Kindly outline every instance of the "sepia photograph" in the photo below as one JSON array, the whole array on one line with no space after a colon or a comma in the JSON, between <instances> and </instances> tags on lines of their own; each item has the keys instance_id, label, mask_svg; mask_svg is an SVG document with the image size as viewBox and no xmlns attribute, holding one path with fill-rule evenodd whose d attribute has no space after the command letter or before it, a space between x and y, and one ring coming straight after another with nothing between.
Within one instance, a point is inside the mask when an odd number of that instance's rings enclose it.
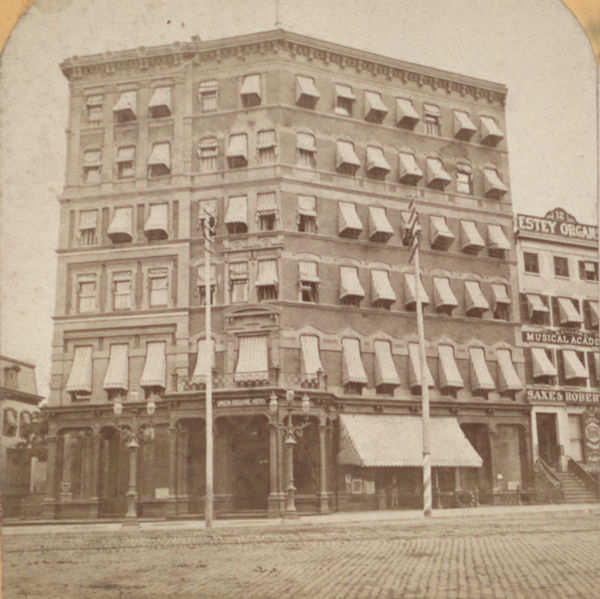
<instances>
[{"instance_id":1,"label":"sepia photograph","mask_svg":"<svg viewBox=\"0 0 600 599\"><path fill-rule=\"evenodd\" d=\"M600 82L600 4L595 0L348 0L341 2L306 0L24 0L7 0L0 26L0 569L2 598L130 599L349 599L551 599L600 597L600 344L599 324Z\"/></svg>"}]
</instances>

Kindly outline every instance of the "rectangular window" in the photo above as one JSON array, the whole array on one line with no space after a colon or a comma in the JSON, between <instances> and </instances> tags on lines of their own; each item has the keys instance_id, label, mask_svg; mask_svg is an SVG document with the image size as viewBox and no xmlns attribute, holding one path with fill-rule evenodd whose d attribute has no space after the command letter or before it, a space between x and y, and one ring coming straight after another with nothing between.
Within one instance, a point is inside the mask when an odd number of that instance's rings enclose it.
<instances>
[{"instance_id":1,"label":"rectangular window","mask_svg":"<svg viewBox=\"0 0 600 599\"><path fill-rule=\"evenodd\" d=\"M218 82L215 80L200 82L198 97L201 112L211 112L217 110L217 100Z\"/></svg>"},{"instance_id":2,"label":"rectangular window","mask_svg":"<svg viewBox=\"0 0 600 599\"><path fill-rule=\"evenodd\" d=\"M425 125L425 131L427 135L441 136L441 131L440 112L439 107L434 105L426 104L424 106L424 112L423 121Z\"/></svg>"},{"instance_id":3,"label":"rectangular window","mask_svg":"<svg viewBox=\"0 0 600 599\"><path fill-rule=\"evenodd\" d=\"M117 178L122 179L133 178L135 175L135 146L118 147L116 160L117 172Z\"/></svg>"},{"instance_id":4,"label":"rectangular window","mask_svg":"<svg viewBox=\"0 0 600 599\"><path fill-rule=\"evenodd\" d=\"M113 310L127 310L131 309L132 289L132 273L128 271L126 272L119 272L114 274L112 283L113 303Z\"/></svg>"},{"instance_id":5,"label":"rectangular window","mask_svg":"<svg viewBox=\"0 0 600 599\"><path fill-rule=\"evenodd\" d=\"M120 93L119 99L113 107L113 114L117 123L127 123L136 120L137 91L125 91Z\"/></svg>"},{"instance_id":6,"label":"rectangular window","mask_svg":"<svg viewBox=\"0 0 600 599\"><path fill-rule=\"evenodd\" d=\"M250 107L260 105L262 100L261 97L261 85L260 74L253 74L249 75L246 75L243 80L240 92L242 103L244 107Z\"/></svg>"},{"instance_id":7,"label":"rectangular window","mask_svg":"<svg viewBox=\"0 0 600 599\"><path fill-rule=\"evenodd\" d=\"M343 174L354 175L360 167L360 161L356 153L354 144L350 141L338 140L337 145L337 159L336 168L339 173Z\"/></svg>"},{"instance_id":8,"label":"rectangular window","mask_svg":"<svg viewBox=\"0 0 600 599\"><path fill-rule=\"evenodd\" d=\"M230 197L228 201L228 208L225 217L225 223L228 234L241 234L247 232L247 199L245 195L243 196L238 196Z\"/></svg>"},{"instance_id":9,"label":"rectangular window","mask_svg":"<svg viewBox=\"0 0 600 599\"><path fill-rule=\"evenodd\" d=\"M598 330L599 320L599 305L598 301L588 300L583 300L583 309L585 328L589 330Z\"/></svg>"},{"instance_id":10,"label":"rectangular window","mask_svg":"<svg viewBox=\"0 0 600 599\"><path fill-rule=\"evenodd\" d=\"M277 222L277 205L275 192L257 193L257 217L260 231L267 231L274 230Z\"/></svg>"},{"instance_id":11,"label":"rectangular window","mask_svg":"<svg viewBox=\"0 0 600 599\"><path fill-rule=\"evenodd\" d=\"M296 161L298 165L314 169L316 166L316 142L315 137L313 134L302 132L297 133L297 140Z\"/></svg>"},{"instance_id":12,"label":"rectangular window","mask_svg":"<svg viewBox=\"0 0 600 599\"><path fill-rule=\"evenodd\" d=\"M565 257L554 256L554 268L555 276L569 278L569 268L568 259Z\"/></svg>"},{"instance_id":13,"label":"rectangular window","mask_svg":"<svg viewBox=\"0 0 600 599\"><path fill-rule=\"evenodd\" d=\"M538 254L530 252L524 252L523 255L524 264L524 268L525 272L539 274L540 271L539 266L539 258Z\"/></svg>"},{"instance_id":14,"label":"rectangular window","mask_svg":"<svg viewBox=\"0 0 600 599\"><path fill-rule=\"evenodd\" d=\"M356 99L350 86L342 84L336 84L335 87L336 103L334 111L339 115L351 117L353 113L353 106Z\"/></svg>"},{"instance_id":15,"label":"rectangular window","mask_svg":"<svg viewBox=\"0 0 600 599\"><path fill-rule=\"evenodd\" d=\"M440 190L444 190L447 185L451 182L451 178L444 168L442 160L438 158L431 158L427 158L427 186L432 189Z\"/></svg>"},{"instance_id":16,"label":"rectangular window","mask_svg":"<svg viewBox=\"0 0 600 599\"><path fill-rule=\"evenodd\" d=\"M78 279L78 289L77 293L78 297L78 313L88 313L96 311L96 290L97 286L96 275L91 275L81 275Z\"/></svg>"},{"instance_id":17,"label":"rectangular window","mask_svg":"<svg viewBox=\"0 0 600 599\"><path fill-rule=\"evenodd\" d=\"M97 228L97 210L82 210L79 214L80 218L79 225L78 238L80 246L91 246L97 244L97 238L96 234Z\"/></svg>"},{"instance_id":18,"label":"rectangular window","mask_svg":"<svg viewBox=\"0 0 600 599\"><path fill-rule=\"evenodd\" d=\"M95 95L87 97L86 102L86 107L87 121L88 125L97 125L102 123L103 119L103 97L100 95Z\"/></svg>"},{"instance_id":19,"label":"rectangular window","mask_svg":"<svg viewBox=\"0 0 600 599\"><path fill-rule=\"evenodd\" d=\"M521 294L521 315L523 320L532 324L545 325L550 324L550 318L549 301L548 296L536 294Z\"/></svg>"},{"instance_id":20,"label":"rectangular window","mask_svg":"<svg viewBox=\"0 0 600 599\"><path fill-rule=\"evenodd\" d=\"M231 303L239 303L248 301L248 264L243 262L229 264L229 277L230 287Z\"/></svg>"},{"instance_id":21,"label":"rectangular window","mask_svg":"<svg viewBox=\"0 0 600 599\"><path fill-rule=\"evenodd\" d=\"M318 289L319 285L318 266L317 262L309 261L301 261L298 263L299 269L299 289L300 301L308 303L318 303Z\"/></svg>"},{"instance_id":22,"label":"rectangular window","mask_svg":"<svg viewBox=\"0 0 600 599\"><path fill-rule=\"evenodd\" d=\"M217 139L214 137L208 137L200 140L198 148L198 156L200 160L200 168L201 172L208 172L217 170L217 164L218 150Z\"/></svg>"},{"instance_id":23,"label":"rectangular window","mask_svg":"<svg viewBox=\"0 0 600 599\"><path fill-rule=\"evenodd\" d=\"M302 232L313 233L317 233L317 220L316 197L307 195L298 195L298 217L297 219L298 231Z\"/></svg>"},{"instance_id":24,"label":"rectangular window","mask_svg":"<svg viewBox=\"0 0 600 599\"><path fill-rule=\"evenodd\" d=\"M168 305L168 270L164 268L150 270L148 274L149 282L149 303L150 307L164 307Z\"/></svg>"},{"instance_id":25,"label":"rectangular window","mask_svg":"<svg viewBox=\"0 0 600 599\"><path fill-rule=\"evenodd\" d=\"M492 283L493 299L493 313L494 319L510 321L510 309L511 301L507 291L507 286L503 284L496 284Z\"/></svg>"},{"instance_id":26,"label":"rectangular window","mask_svg":"<svg viewBox=\"0 0 600 599\"><path fill-rule=\"evenodd\" d=\"M171 173L170 142L159 142L152 144L152 149L148 164L148 173L149 177L155 177L167 175Z\"/></svg>"},{"instance_id":27,"label":"rectangular window","mask_svg":"<svg viewBox=\"0 0 600 599\"><path fill-rule=\"evenodd\" d=\"M16 410L9 408L4 408L3 413L3 428L2 432L3 436L9 437L13 437L17 435L18 423Z\"/></svg>"},{"instance_id":28,"label":"rectangular window","mask_svg":"<svg viewBox=\"0 0 600 599\"><path fill-rule=\"evenodd\" d=\"M569 434L569 451L568 455L576 462L584 462L583 445L583 436L581 422L581 416L578 414L568 414Z\"/></svg>"},{"instance_id":29,"label":"rectangular window","mask_svg":"<svg viewBox=\"0 0 600 599\"><path fill-rule=\"evenodd\" d=\"M472 195L473 193L472 173L465 170L460 170L460 168L457 172L456 184L456 188L457 192Z\"/></svg>"},{"instance_id":30,"label":"rectangular window","mask_svg":"<svg viewBox=\"0 0 600 599\"><path fill-rule=\"evenodd\" d=\"M257 135L258 164L269 164L275 162L276 156L276 147L275 130L273 129L267 130L259 131Z\"/></svg>"},{"instance_id":31,"label":"rectangular window","mask_svg":"<svg viewBox=\"0 0 600 599\"><path fill-rule=\"evenodd\" d=\"M206 302L205 268L204 265L199 265L197 271L197 286L199 302L199 305L204 306ZM215 305L216 291L216 264L210 264L210 273L211 305Z\"/></svg>"},{"instance_id":32,"label":"rectangular window","mask_svg":"<svg viewBox=\"0 0 600 599\"><path fill-rule=\"evenodd\" d=\"M296 101L297 105L305 108L314 109L320 97L320 94L316 88L314 78L306 76L297 75L296 79L297 83L297 97Z\"/></svg>"},{"instance_id":33,"label":"rectangular window","mask_svg":"<svg viewBox=\"0 0 600 599\"><path fill-rule=\"evenodd\" d=\"M248 165L248 141L246 133L240 133L238 134L234 134L229 137L229 141L226 152L227 163L229 168L241 168Z\"/></svg>"},{"instance_id":34,"label":"rectangular window","mask_svg":"<svg viewBox=\"0 0 600 599\"><path fill-rule=\"evenodd\" d=\"M278 281L277 260L272 259L258 261L257 280L256 278L257 297L258 301L278 299Z\"/></svg>"},{"instance_id":35,"label":"rectangular window","mask_svg":"<svg viewBox=\"0 0 600 599\"><path fill-rule=\"evenodd\" d=\"M598 281L598 262L590 261L579 261L579 271L580 279L590 281Z\"/></svg>"},{"instance_id":36,"label":"rectangular window","mask_svg":"<svg viewBox=\"0 0 600 599\"><path fill-rule=\"evenodd\" d=\"M100 182L101 166L102 153L101 150L88 150L83 152L83 179L86 184L90 183L91 184Z\"/></svg>"},{"instance_id":37,"label":"rectangular window","mask_svg":"<svg viewBox=\"0 0 600 599\"><path fill-rule=\"evenodd\" d=\"M339 299L342 304L350 306L359 307L361 302L365 295L365 293L358 275L358 268L349 266L340 266L340 292Z\"/></svg>"},{"instance_id":38,"label":"rectangular window","mask_svg":"<svg viewBox=\"0 0 600 599\"><path fill-rule=\"evenodd\" d=\"M149 104L149 114L150 118L160 118L169 116L172 114L171 95L172 88L168 86L163 86L154 88Z\"/></svg>"}]
</instances>

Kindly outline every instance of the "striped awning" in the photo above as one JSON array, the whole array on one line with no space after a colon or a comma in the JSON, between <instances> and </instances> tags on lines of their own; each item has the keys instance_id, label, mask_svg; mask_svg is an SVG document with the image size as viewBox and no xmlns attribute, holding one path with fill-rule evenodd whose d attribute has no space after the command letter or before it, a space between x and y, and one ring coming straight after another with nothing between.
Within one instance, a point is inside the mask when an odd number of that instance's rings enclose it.
<instances>
[{"instance_id":1,"label":"striped awning","mask_svg":"<svg viewBox=\"0 0 600 599\"><path fill-rule=\"evenodd\" d=\"M92 346L77 346L74 351L74 355L70 373L65 388L66 392L83 393L92 393Z\"/></svg>"},{"instance_id":2,"label":"striped awning","mask_svg":"<svg viewBox=\"0 0 600 599\"><path fill-rule=\"evenodd\" d=\"M511 351L507 349L498 349L496 352L499 370L499 391L518 391L522 389L522 384L519 378L513 363Z\"/></svg>"},{"instance_id":3,"label":"striped awning","mask_svg":"<svg viewBox=\"0 0 600 599\"><path fill-rule=\"evenodd\" d=\"M171 110L171 87L164 86L162 87L156 87L153 92L149 104L149 109L158 108L166 109L170 114Z\"/></svg>"},{"instance_id":4,"label":"striped awning","mask_svg":"<svg viewBox=\"0 0 600 599\"><path fill-rule=\"evenodd\" d=\"M424 103L423 108L424 115L425 114L431 116L435 116L439 117L441 115L440 110L440 109L437 105L433 105L428 103Z\"/></svg>"},{"instance_id":5,"label":"striped awning","mask_svg":"<svg viewBox=\"0 0 600 599\"><path fill-rule=\"evenodd\" d=\"M340 301L346 297L351 296L364 297L365 293L358 277L358 269L355 267L340 266Z\"/></svg>"},{"instance_id":6,"label":"striped awning","mask_svg":"<svg viewBox=\"0 0 600 599\"><path fill-rule=\"evenodd\" d=\"M381 94L379 92L365 91L365 118L383 118L388 111L387 107L383 102Z\"/></svg>"},{"instance_id":7,"label":"striped awning","mask_svg":"<svg viewBox=\"0 0 600 599\"><path fill-rule=\"evenodd\" d=\"M470 348L471 368L471 386L473 391L491 391L495 390L495 383L488 368L485 356L485 350L482 348Z\"/></svg>"},{"instance_id":8,"label":"striped awning","mask_svg":"<svg viewBox=\"0 0 600 599\"><path fill-rule=\"evenodd\" d=\"M559 315L560 326L566 326L580 324L583 320L581 315L573 302L570 298L558 297Z\"/></svg>"},{"instance_id":9,"label":"striped awning","mask_svg":"<svg viewBox=\"0 0 600 599\"><path fill-rule=\"evenodd\" d=\"M86 105L92 107L101 106L103 103L103 96L101 95L91 95L86 98Z\"/></svg>"},{"instance_id":10,"label":"striped awning","mask_svg":"<svg viewBox=\"0 0 600 599\"><path fill-rule=\"evenodd\" d=\"M485 243L474 221L461 221L461 249L464 251L475 252L479 252L485 247Z\"/></svg>"},{"instance_id":11,"label":"striped awning","mask_svg":"<svg viewBox=\"0 0 600 599\"><path fill-rule=\"evenodd\" d=\"M318 263L314 261L298 261L299 271L299 280L305 282L319 283L318 267Z\"/></svg>"},{"instance_id":12,"label":"striped awning","mask_svg":"<svg viewBox=\"0 0 600 599\"><path fill-rule=\"evenodd\" d=\"M434 304L436 308L445 307L450 307L454 308L458 306L458 302L456 297L451 288L449 279L444 277L433 277L434 289Z\"/></svg>"},{"instance_id":13,"label":"striped awning","mask_svg":"<svg viewBox=\"0 0 600 599\"><path fill-rule=\"evenodd\" d=\"M135 117L136 113L136 91L127 91L121 93L117 102L113 107L113 112L130 111Z\"/></svg>"},{"instance_id":14,"label":"striped awning","mask_svg":"<svg viewBox=\"0 0 600 599\"><path fill-rule=\"evenodd\" d=\"M555 366L549 358L544 348L538 348L534 347L531 348L532 366L533 377L536 378L538 377L557 376L557 370Z\"/></svg>"},{"instance_id":15,"label":"striped awning","mask_svg":"<svg viewBox=\"0 0 600 599\"><path fill-rule=\"evenodd\" d=\"M234 134L229 137L229 142L227 147L226 154L227 158L244 158L247 162L248 156L248 147L247 136L244 132L240 134Z\"/></svg>"},{"instance_id":16,"label":"striped awning","mask_svg":"<svg viewBox=\"0 0 600 599\"><path fill-rule=\"evenodd\" d=\"M116 162L118 163L129 162L133 162L135 159L135 146L126 146L124 147L119 147L117 151Z\"/></svg>"},{"instance_id":17,"label":"striped awning","mask_svg":"<svg viewBox=\"0 0 600 599\"><path fill-rule=\"evenodd\" d=\"M455 237L448 227L446 221L446 217L438 215L430 215L431 235L431 244L434 249L447 249L452 243Z\"/></svg>"},{"instance_id":18,"label":"striped awning","mask_svg":"<svg viewBox=\"0 0 600 599\"><path fill-rule=\"evenodd\" d=\"M409 359L409 384L410 388L421 387L421 373L419 351L419 347L417 343L408 343ZM434 387L435 383L428 365L427 360L425 364L426 368L425 376L429 388Z\"/></svg>"},{"instance_id":19,"label":"striped awning","mask_svg":"<svg viewBox=\"0 0 600 599\"><path fill-rule=\"evenodd\" d=\"M316 197L314 196L298 194L298 213L302 215L317 217L316 201Z\"/></svg>"},{"instance_id":20,"label":"striped awning","mask_svg":"<svg viewBox=\"0 0 600 599\"><path fill-rule=\"evenodd\" d=\"M107 230L107 235L114 241L132 240L133 207L119 207L115 208L113 218Z\"/></svg>"},{"instance_id":21,"label":"striped awning","mask_svg":"<svg viewBox=\"0 0 600 599\"><path fill-rule=\"evenodd\" d=\"M454 351L453 347L449 345L438 345L439 370L440 380L440 388L445 389L449 388L456 389L462 389L464 386L463 380L455 360Z\"/></svg>"},{"instance_id":22,"label":"striped awning","mask_svg":"<svg viewBox=\"0 0 600 599\"><path fill-rule=\"evenodd\" d=\"M409 152L399 152L398 157L399 181L403 183L410 183L414 184L420 180L424 174L416 162L415 155Z\"/></svg>"},{"instance_id":23,"label":"striped awning","mask_svg":"<svg viewBox=\"0 0 600 599\"><path fill-rule=\"evenodd\" d=\"M337 168L338 168L345 164L353 166L357 168L360 167L360 161L355 151L353 143L348 141L338 140L337 143Z\"/></svg>"},{"instance_id":24,"label":"striped awning","mask_svg":"<svg viewBox=\"0 0 600 599\"><path fill-rule=\"evenodd\" d=\"M352 339L346 338L342 340L342 352L343 366L342 381L344 385L353 383L360 384L367 384L368 380L362 361L360 349L360 343L358 339Z\"/></svg>"},{"instance_id":25,"label":"striped awning","mask_svg":"<svg viewBox=\"0 0 600 599\"><path fill-rule=\"evenodd\" d=\"M268 129L266 130L262 130L257 133L257 138L256 145L257 149L265 149L272 148L276 146L276 133L274 129Z\"/></svg>"},{"instance_id":26,"label":"striped awning","mask_svg":"<svg viewBox=\"0 0 600 599\"><path fill-rule=\"evenodd\" d=\"M85 166L100 166L101 164L102 154L101 150L94 149L92 150L88 150L83 153L83 161Z\"/></svg>"},{"instance_id":27,"label":"striped awning","mask_svg":"<svg viewBox=\"0 0 600 599\"><path fill-rule=\"evenodd\" d=\"M314 135L310 133L302 132L297 132L297 149L302 150L309 152L316 152L316 140Z\"/></svg>"},{"instance_id":28,"label":"striped awning","mask_svg":"<svg viewBox=\"0 0 600 599\"><path fill-rule=\"evenodd\" d=\"M277 286L278 282L277 259L270 259L266 260L258 260L258 271L256 281L256 287L273 286Z\"/></svg>"},{"instance_id":29,"label":"striped awning","mask_svg":"<svg viewBox=\"0 0 600 599\"><path fill-rule=\"evenodd\" d=\"M104 390L118 390L127 391L129 387L129 362L128 358L129 346L126 344L114 344L110 346L110 352L109 361L103 384Z\"/></svg>"},{"instance_id":30,"label":"striped awning","mask_svg":"<svg viewBox=\"0 0 600 599\"><path fill-rule=\"evenodd\" d=\"M467 112L459 110L454 110L454 136L459 139L464 140L470 140L476 132L476 128L469 116Z\"/></svg>"},{"instance_id":31,"label":"striped awning","mask_svg":"<svg viewBox=\"0 0 600 599\"><path fill-rule=\"evenodd\" d=\"M149 207L149 214L144 226L145 233L156 232L162 233L166 236L168 236L168 203L162 203L160 204L151 204Z\"/></svg>"},{"instance_id":32,"label":"striped awning","mask_svg":"<svg viewBox=\"0 0 600 599\"><path fill-rule=\"evenodd\" d=\"M414 274L408 273L404 273L404 279L405 297L404 304L405 306L416 303L416 292L415 279ZM422 305L426 305L430 304L428 295L421 281L419 291Z\"/></svg>"},{"instance_id":33,"label":"striped awning","mask_svg":"<svg viewBox=\"0 0 600 599\"><path fill-rule=\"evenodd\" d=\"M427 158L427 181L428 185L435 183L445 186L451 182L451 178L444 168L441 160L436 158Z\"/></svg>"},{"instance_id":34,"label":"striped awning","mask_svg":"<svg viewBox=\"0 0 600 599\"><path fill-rule=\"evenodd\" d=\"M79 230L88 230L97 228L97 210L82 210L80 213Z\"/></svg>"},{"instance_id":35,"label":"striped awning","mask_svg":"<svg viewBox=\"0 0 600 599\"><path fill-rule=\"evenodd\" d=\"M588 301L590 319L590 323L591 327L597 327L599 323L599 301ZM600 376L600 371L599 374Z\"/></svg>"},{"instance_id":36,"label":"striped awning","mask_svg":"<svg viewBox=\"0 0 600 599\"><path fill-rule=\"evenodd\" d=\"M261 93L260 74L251 74L244 77L240 93L241 96L255 95L259 98L261 97Z\"/></svg>"},{"instance_id":37,"label":"striped awning","mask_svg":"<svg viewBox=\"0 0 600 599\"><path fill-rule=\"evenodd\" d=\"M392 302L396 302L396 295L390 282L388 271L375 269L371 271L371 300L373 304L379 301Z\"/></svg>"},{"instance_id":38,"label":"striped awning","mask_svg":"<svg viewBox=\"0 0 600 599\"><path fill-rule=\"evenodd\" d=\"M539 313L544 314L549 313L549 307L544 304L540 295L536 294L528 293L526 295L528 308L531 314Z\"/></svg>"},{"instance_id":39,"label":"striped awning","mask_svg":"<svg viewBox=\"0 0 600 599\"><path fill-rule=\"evenodd\" d=\"M146 357L140 381L140 387L157 387L166 388L166 342L148 342L146 348Z\"/></svg>"},{"instance_id":40,"label":"striped awning","mask_svg":"<svg viewBox=\"0 0 600 599\"><path fill-rule=\"evenodd\" d=\"M488 145L495 145L505 137L493 118L483 116L480 117L481 131L481 142Z\"/></svg>"},{"instance_id":41,"label":"striped awning","mask_svg":"<svg viewBox=\"0 0 600 599\"><path fill-rule=\"evenodd\" d=\"M503 229L500 225L492 224L488 224L487 227L488 232L488 236L489 248L493 250L502 250L506 251L510 250L511 245L508 239L505 234Z\"/></svg>"},{"instance_id":42,"label":"striped awning","mask_svg":"<svg viewBox=\"0 0 600 599\"><path fill-rule=\"evenodd\" d=\"M414 108L411 99L397 98L396 103L397 116L396 121L398 125L409 126L413 126L420 120L420 116Z\"/></svg>"},{"instance_id":43,"label":"striped awning","mask_svg":"<svg viewBox=\"0 0 600 599\"><path fill-rule=\"evenodd\" d=\"M247 196L234 196L229 198L227 211L224 219L225 224L229 224L240 223L247 224Z\"/></svg>"},{"instance_id":44,"label":"striped awning","mask_svg":"<svg viewBox=\"0 0 600 599\"><path fill-rule=\"evenodd\" d=\"M563 350L564 370L566 380L581 379L585 379L589 376L585 365L580 359L576 351L574 350Z\"/></svg>"},{"instance_id":45,"label":"striped awning","mask_svg":"<svg viewBox=\"0 0 600 599\"><path fill-rule=\"evenodd\" d=\"M422 443L422 419L417 416L366 414L341 414L340 419L340 440L339 463L345 465L354 465L364 467L423 467ZM430 419L431 451L431 459L433 467L481 467L484 462L472 446L461 429L456 418L448 417L434 417Z\"/></svg>"},{"instance_id":46,"label":"striped awning","mask_svg":"<svg viewBox=\"0 0 600 599\"><path fill-rule=\"evenodd\" d=\"M162 165L169 169L171 168L170 147L170 142L159 142L153 144L151 154L148 162L149 166Z\"/></svg>"},{"instance_id":47,"label":"striped awning","mask_svg":"<svg viewBox=\"0 0 600 599\"><path fill-rule=\"evenodd\" d=\"M335 84L335 93L336 97L338 97L353 101L357 100L356 99L351 86L342 84Z\"/></svg>"},{"instance_id":48,"label":"striped awning","mask_svg":"<svg viewBox=\"0 0 600 599\"><path fill-rule=\"evenodd\" d=\"M276 213L277 209L276 192L267 192L265 193L259 193L257 196L257 204L256 209L257 213L263 214Z\"/></svg>"},{"instance_id":49,"label":"striped awning","mask_svg":"<svg viewBox=\"0 0 600 599\"><path fill-rule=\"evenodd\" d=\"M390 166L385 157L382 148L377 146L367 146L367 161L366 170L370 171L373 169L378 169L389 173L391 169Z\"/></svg>"},{"instance_id":50,"label":"striped awning","mask_svg":"<svg viewBox=\"0 0 600 599\"><path fill-rule=\"evenodd\" d=\"M297 81L297 102L308 102L313 108L320 97L320 93L315 86L314 79L311 77L297 75L296 79Z\"/></svg>"},{"instance_id":51,"label":"striped awning","mask_svg":"<svg viewBox=\"0 0 600 599\"><path fill-rule=\"evenodd\" d=\"M268 353L267 336L263 335L245 336L239 338L239 349L237 362L233 379L237 382L244 382L263 381L268 380Z\"/></svg>"},{"instance_id":52,"label":"striped awning","mask_svg":"<svg viewBox=\"0 0 600 599\"><path fill-rule=\"evenodd\" d=\"M391 344L387 341L383 341L379 340L374 342L375 358L375 385L378 386L382 385L399 386L400 382L399 377L393 359L391 351Z\"/></svg>"},{"instance_id":53,"label":"striped awning","mask_svg":"<svg viewBox=\"0 0 600 599\"><path fill-rule=\"evenodd\" d=\"M317 336L309 335L300 335L301 357L301 372L304 374L314 375L323 370L319 350L319 339Z\"/></svg>"},{"instance_id":54,"label":"striped awning","mask_svg":"<svg viewBox=\"0 0 600 599\"><path fill-rule=\"evenodd\" d=\"M496 170L491 168L483 168L485 184L484 191L484 195L488 196L499 197L508 191L508 189L504 183L500 179Z\"/></svg>"},{"instance_id":55,"label":"striped awning","mask_svg":"<svg viewBox=\"0 0 600 599\"><path fill-rule=\"evenodd\" d=\"M369 206L369 237L372 238L376 236L385 238L386 240L393 235L394 231L392 226L389 221L386 214L385 208L378 206Z\"/></svg>"},{"instance_id":56,"label":"striped awning","mask_svg":"<svg viewBox=\"0 0 600 599\"><path fill-rule=\"evenodd\" d=\"M467 313L471 311L484 311L490 308L489 304L482 292L479 281L465 281L465 312Z\"/></svg>"},{"instance_id":57,"label":"striped awning","mask_svg":"<svg viewBox=\"0 0 600 599\"><path fill-rule=\"evenodd\" d=\"M511 305L511 300L507 293L507 286L504 284L492 284L491 287L492 287L494 307L501 305Z\"/></svg>"},{"instance_id":58,"label":"striped awning","mask_svg":"<svg viewBox=\"0 0 600 599\"><path fill-rule=\"evenodd\" d=\"M353 203L340 201L338 204L338 229L339 235L348 230L361 232L364 228L356 211L356 205Z\"/></svg>"},{"instance_id":59,"label":"striped awning","mask_svg":"<svg viewBox=\"0 0 600 599\"><path fill-rule=\"evenodd\" d=\"M192 377L192 382L204 382L206 377L215 367L216 363L214 342L209 343L210 340L204 339L199 339L197 346L197 357L195 366Z\"/></svg>"}]
</instances>

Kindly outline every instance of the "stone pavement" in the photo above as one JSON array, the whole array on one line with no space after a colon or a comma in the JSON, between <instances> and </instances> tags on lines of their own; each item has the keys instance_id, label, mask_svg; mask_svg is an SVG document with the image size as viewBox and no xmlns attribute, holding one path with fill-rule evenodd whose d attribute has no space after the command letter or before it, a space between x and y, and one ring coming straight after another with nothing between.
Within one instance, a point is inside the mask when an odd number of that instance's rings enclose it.
<instances>
[{"instance_id":1,"label":"stone pavement","mask_svg":"<svg viewBox=\"0 0 600 599\"><path fill-rule=\"evenodd\" d=\"M46 527L10 527L3 529L3 595L6 599L40 596L65 599L84 597L148 599L171 598L318 598L395 599L432 598L457 599L498 598L600 598L600 505L588 506L544 506L436 511L430 521L414 512L388 512L345 514L308 518L283 526L276 521L227 523L206 531L199 522L143 523L141 530L101 529L100 525L62 526L49 533Z\"/></svg>"}]
</instances>

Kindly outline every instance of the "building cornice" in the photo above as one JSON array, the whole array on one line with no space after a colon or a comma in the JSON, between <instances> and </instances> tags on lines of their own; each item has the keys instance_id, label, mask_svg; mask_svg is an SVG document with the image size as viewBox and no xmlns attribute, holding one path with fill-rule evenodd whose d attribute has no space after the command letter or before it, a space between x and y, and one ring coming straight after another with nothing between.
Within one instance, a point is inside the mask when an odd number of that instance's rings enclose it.
<instances>
[{"instance_id":1,"label":"building cornice","mask_svg":"<svg viewBox=\"0 0 600 599\"><path fill-rule=\"evenodd\" d=\"M213 61L218 63L227 58L235 57L243 61L249 56L285 52L293 58L303 56L310 61L319 61L325 65L335 64L342 68L349 68L359 72L365 71L389 79L398 79L404 83L412 82L420 87L427 86L434 90L443 89L449 94L455 93L461 96L471 96L476 99L485 98L490 104L495 102L503 106L506 99L507 89L504 85L391 58L287 31L278 29L269 31L202 42L198 36L193 36L191 42L177 42L167 45L148 47L84 56L74 56L63 61L60 66L65 77L71 81L91 75L102 74L110 75L120 71L145 70L154 67L171 69L190 62L196 65Z\"/></svg>"}]
</instances>

